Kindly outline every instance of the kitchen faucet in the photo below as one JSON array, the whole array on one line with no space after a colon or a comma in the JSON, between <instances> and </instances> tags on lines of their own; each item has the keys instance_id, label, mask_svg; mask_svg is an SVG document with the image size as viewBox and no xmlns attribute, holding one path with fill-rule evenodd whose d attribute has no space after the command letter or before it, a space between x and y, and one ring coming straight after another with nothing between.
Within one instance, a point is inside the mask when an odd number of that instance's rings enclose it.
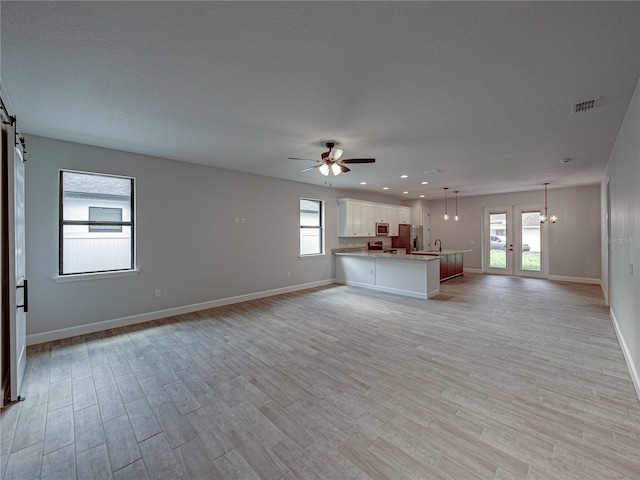
<instances>
[{"instance_id":1,"label":"kitchen faucet","mask_svg":"<svg viewBox=\"0 0 640 480\"><path fill-rule=\"evenodd\" d=\"M439 248L440 253L442 250L442 243L440 239L436 239L434 243L435 246L438 242L440 243Z\"/></svg>"}]
</instances>

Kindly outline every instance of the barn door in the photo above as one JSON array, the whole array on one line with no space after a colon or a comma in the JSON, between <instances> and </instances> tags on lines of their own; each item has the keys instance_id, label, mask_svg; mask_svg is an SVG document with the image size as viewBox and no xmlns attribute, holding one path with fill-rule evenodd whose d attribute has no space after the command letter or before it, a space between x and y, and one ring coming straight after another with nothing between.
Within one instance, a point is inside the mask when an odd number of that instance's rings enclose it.
<instances>
[{"instance_id":1,"label":"barn door","mask_svg":"<svg viewBox=\"0 0 640 480\"><path fill-rule=\"evenodd\" d=\"M2 132L2 155L3 193L2 203L3 207L3 285L5 289L3 293L4 313L9 324L8 332L9 336L9 386L8 399L13 402L19 400L22 381L26 366L26 317L28 310L28 282L26 278L25 245L25 213L24 164L22 147L15 142L15 125L5 125Z\"/></svg>"}]
</instances>

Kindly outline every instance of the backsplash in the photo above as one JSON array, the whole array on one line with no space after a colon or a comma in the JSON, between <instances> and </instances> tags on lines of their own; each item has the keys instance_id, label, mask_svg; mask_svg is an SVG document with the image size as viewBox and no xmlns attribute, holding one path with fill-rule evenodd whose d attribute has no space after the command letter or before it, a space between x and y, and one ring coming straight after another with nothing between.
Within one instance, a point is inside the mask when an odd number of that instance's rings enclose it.
<instances>
[{"instance_id":1,"label":"backsplash","mask_svg":"<svg viewBox=\"0 0 640 480\"><path fill-rule=\"evenodd\" d=\"M383 245L383 248L391 248L392 244L392 239L389 237L378 236L376 237L360 237L356 238L352 237L339 237L338 248L342 249L349 248L361 248L366 250L368 247L368 242L375 242L382 241Z\"/></svg>"}]
</instances>

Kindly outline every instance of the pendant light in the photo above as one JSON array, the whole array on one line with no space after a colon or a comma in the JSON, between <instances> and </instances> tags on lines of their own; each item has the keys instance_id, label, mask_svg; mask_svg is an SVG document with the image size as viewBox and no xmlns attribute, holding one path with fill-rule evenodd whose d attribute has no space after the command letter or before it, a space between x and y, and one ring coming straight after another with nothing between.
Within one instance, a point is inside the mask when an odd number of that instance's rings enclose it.
<instances>
[{"instance_id":1,"label":"pendant light","mask_svg":"<svg viewBox=\"0 0 640 480\"><path fill-rule=\"evenodd\" d=\"M544 214L540 216L540 223L543 224L548 220L552 223L556 223L558 216L554 214L553 213L550 217L548 214L548 193L547 195L548 182L546 182L542 185L544 185Z\"/></svg>"},{"instance_id":2,"label":"pendant light","mask_svg":"<svg viewBox=\"0 0 640 480\"><path fill-rule=\"evenodd\" d=\"M444 220L449 220L448 209L447 195L448 187L444 187L445 193L445 212L443 216Z\"/></svg>"},{"instance_id":3,"label":"pendant light","mask_svg":"<svg viewBox=\"0 0 640 480\"><path fill-rule=\"evenodd\" d=\"M457 198L458 200L458 195L459 191L456 190L454 193L455 193L455 215L454 219L455 221L459 221L458 208L458 203Z\"/></svg>"}]
</instances>

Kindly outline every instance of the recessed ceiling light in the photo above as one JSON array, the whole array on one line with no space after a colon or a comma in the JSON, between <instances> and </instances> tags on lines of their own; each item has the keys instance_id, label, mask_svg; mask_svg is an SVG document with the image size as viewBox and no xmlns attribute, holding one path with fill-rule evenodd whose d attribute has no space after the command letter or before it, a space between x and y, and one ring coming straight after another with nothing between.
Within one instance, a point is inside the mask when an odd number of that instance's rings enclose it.
<instances>
[{"instance_id":1,"label":"recessed ceiling light","mask_svg":"<svg viewBox=\"0 0 640 480\"><path fill-rule=\"evenodd\" d=\"M424 185L428 184L428 181L422 181L421 184Z\"/></svg>"},{"instance_id":2,"label":"recessed ceiling light","mask_svg":"<svg viewBox=\"0 0 640 480\"><path fill-rule=\"evenodd\" d=\"M570 158L564 158L559 162L564 165L569 165L567 164L571 163L572 159Z\"/></svg>"},{"instance_id":3,"label":"recessed ceiling light","mask_svg":"<svg viewBox=\"0 0 640 480\"><path fill-rule=\"evenodd\" d=\"M366 185L368 183L364 181L363 181L359 183L362 185Z\"/></svg>"},{"instance_id":4,"label":"recessed ceiling light","mask_svg":"<svg viewBox=\"0 0 640 480\"><path fill-rule=\"evenodd\" d=\"M388 187L383 187L383 190L387 190L390 188Z\"/></svg>"},{"instance_id":5,"label":"recessed ceiling light","mask_svg":"<svg viewBox=\"0 0 640 480\"><path fill-rule=\"evenodd\" d=\"M405 179L403 178L408 178L408 175L404 174L399 177L402 178Z\"/></svg>"},{"instance_id":6,"label":"recessed ceiling light","mask_svg":"<svg viewBox=\"0 0 640 480\"><path fill-rule=\"evenodd\" d=\"M408 194L409 192L408 191L404 191L403 194Z\"/></svg>"},{"instance_id":7,"label":"recessed ceiling light","mask_svg":"<svg viewBox=\"0 0 640 480\"><path fill-rule=\"evenodd\" d=\"M421 195L418 197L423 198L425 197L425 195Z\"/></svg>"}]
</instances>

